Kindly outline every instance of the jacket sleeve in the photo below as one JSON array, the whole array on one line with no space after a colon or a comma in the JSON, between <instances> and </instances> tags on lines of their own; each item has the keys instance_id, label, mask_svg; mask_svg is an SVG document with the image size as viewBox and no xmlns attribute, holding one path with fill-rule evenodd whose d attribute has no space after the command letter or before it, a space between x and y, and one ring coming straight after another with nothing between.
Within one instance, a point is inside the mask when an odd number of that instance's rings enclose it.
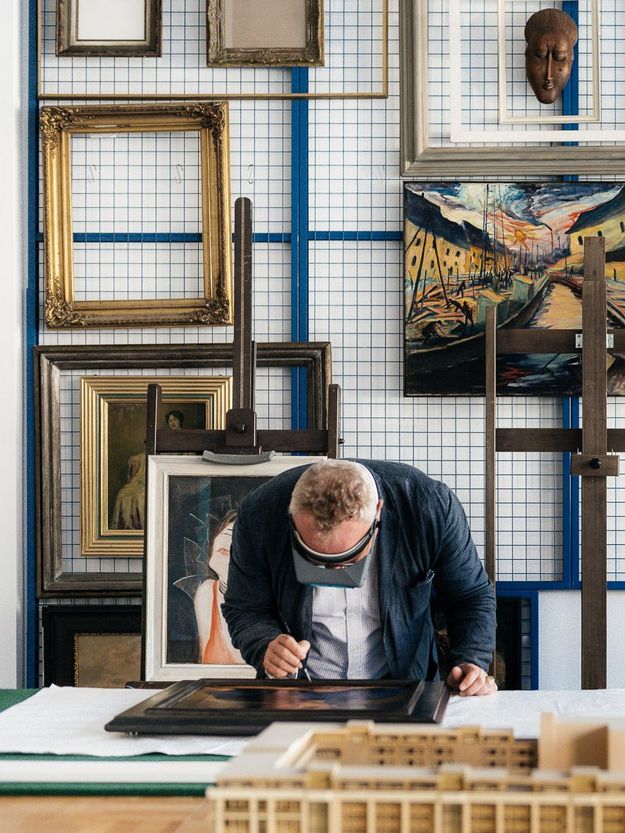
<instances>
[{"instance_id":1,"label":"jacket sleeve","mask_svg":"<svg viewBox=\"0 0 625 833\"><path fill-rule=\"evenodd\" d=\"M496 605L494 589L478 557L465 514L458 499L451 491L447 490L447 494L442 496L444 513L442 537L435 567L434 588L445 614L450 645L450 663L454 665L464 662L471 662L488 671L495 647L496 621Z\"/></svg>"},{"instance_id":2,"label":"jacket sleeve","mask_svg":"<svg viewBox=\"0 0 625 833\"><path fill-rule=\"evenodd\" d=\"M245 661L257 669L259 676L266 676L262 664L263 659L268 643L283 631L275 614L275 601L272 589L270 572L262 557L258 543L254 541L248 530L244 511L242 508L234 525L227 584L222 609L234 647L239 649Z\"/></svg>"}]
</instances>

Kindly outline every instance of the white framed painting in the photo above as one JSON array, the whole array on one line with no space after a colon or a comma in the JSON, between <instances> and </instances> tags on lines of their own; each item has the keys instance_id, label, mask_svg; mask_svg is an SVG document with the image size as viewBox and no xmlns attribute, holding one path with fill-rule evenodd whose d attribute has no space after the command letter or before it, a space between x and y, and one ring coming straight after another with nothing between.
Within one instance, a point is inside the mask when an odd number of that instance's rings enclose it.
<instances>
[{"instance_id":1,"label":"white framed painting","mask_svg":"<svg viewBox=\"0 0 625 833\"><path fill-rule=\"evenodd\" d=\"M146 521L145 604L144 649L146 681L175 681L185 679L254 677L256 671L246 664L231 642L221 610L227 580L232 530L238 507L243 499L256 488L286 470L320 461L323 457L277 456L267 462L249 465L225 465L177 455L157 455L148 457L148 507Z\"/></svg>"}]
</instances>

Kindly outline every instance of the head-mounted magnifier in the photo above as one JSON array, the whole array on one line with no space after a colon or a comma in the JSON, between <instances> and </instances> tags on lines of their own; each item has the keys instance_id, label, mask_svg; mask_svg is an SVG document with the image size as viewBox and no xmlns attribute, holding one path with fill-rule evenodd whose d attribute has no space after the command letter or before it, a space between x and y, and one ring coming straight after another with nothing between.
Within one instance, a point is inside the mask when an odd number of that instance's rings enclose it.
<instances>
[{"instance_id":1,"label":"head-mounted magnifier","mask_svg":"<svg viewBox=\"0 0 625 833\"><path fill-rule=\"evenodd\" d=\"M297 580L302 584L320 586L349 587L360 587L364 583L370 561L368 557L356 560L375 537L380 520L376 517L365 535L349 549L339 553L330 554L318 552L307 545L302 539L291 518L289 518L291 547L294 566Z\"/></svg>"}]
</instances>

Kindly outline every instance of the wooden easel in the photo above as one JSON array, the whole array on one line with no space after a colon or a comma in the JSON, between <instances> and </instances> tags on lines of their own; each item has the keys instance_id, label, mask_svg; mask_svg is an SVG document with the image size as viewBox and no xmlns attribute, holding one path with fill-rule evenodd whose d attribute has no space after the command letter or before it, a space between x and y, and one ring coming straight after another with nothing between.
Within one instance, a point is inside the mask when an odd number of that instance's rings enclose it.
<instances>
[{"instance_id":1,"label":"wooden easel","mask_svg":"<svg viewBox=\"0 0 625 833\"><path fill-rule=\"evenodd\" d=\"M582 327L583 341L582 366L583 429L521 429L496 427L496 355L507 353L574 353L582 347L581 335L569 330L496 329L496 308L488 308L486 322L486 384L485 559L487 572L494 583L496 577L495 468L497 451L526 451L573 452L570 474L582 476L582 642L581 647L582 689L597 689L607 687L607 627L606 552L607 476L618 476L619 457L607 451L625 451L625 429L606 429L607 374L605 357L607 344L616 351L625 351L625 331L606 331L607 299L605 277L605 239L600 237L589 237L584 239L584 273L582 303Z\"/></svg>"},{"instance_id":2,"label":"wooden easel","mask_svg":"<svg viewBox=\"0 0 625 833\"><path fill-rule=\"evenodd\" d=\"M181 431L158 428L158 416L162 390L157 383L148 386L146 451L148 455L171 453L210 451L219 454L246 454L258 456L262 451L291 452L303 452L338 458L341 441L339 437L340 402L340 387L334 384L329 385L327 414L324 425L315 429L295 430L291 429L271 430L257 430L257 419L254 407L255 396L256 347L252 339L252 237L251 200L239 197L235 204L234 320L233 408L226 413L226 428L219 430L186 429Z\"/></svg>"}]
</instances>

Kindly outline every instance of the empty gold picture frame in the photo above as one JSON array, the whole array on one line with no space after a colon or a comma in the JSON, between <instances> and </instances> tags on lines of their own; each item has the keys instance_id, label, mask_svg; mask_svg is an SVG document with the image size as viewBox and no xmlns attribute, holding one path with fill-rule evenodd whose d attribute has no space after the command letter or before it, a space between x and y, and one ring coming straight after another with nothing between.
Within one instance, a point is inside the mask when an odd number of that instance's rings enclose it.
<instances>
[{"instance_id":1,"label":"empty gold picture frame","mask_svg":"<svg viewBox=\"0 0 625 833\"><path fill-rule=\"evenodd\" d=\"M323 0L207 0L207 66L247 66L252 65L269 66L321 66L324 59Z\"/></svg>"},{"instance_id":2,"label":"empty gold picture frame","mask_svg":"<svg viewBox=\"0 0 625 833\"><path fill-rule=\"evenodd\" d=\"M144 57L157 57L161 55L161 0L57 0L56 17L56 55L61 56Z\"/></svg>"},{"instance_id":3,"label":"empty gold picture frame","mask_svg":"<svg viewBox=\"0 0 625 833\"><path fill-rule=\"evenodd\" d=\"M222 325L232 323L231 229L230 212L228 111L227 102L197 102L192 104L162 106L134 105L59 107L43 107L40 114L41 142L43 161L44 235L46 270L45 320L49 328L118 327L196 325ZM71 143L73 134L171 133L180 131L199 131L201 152L201 214L203 273L203 297L175 298L75 300L72 215L72 176Z\"/></svg>"},{"instance_id":4,"label":"empty gold picture frame","mask_svg":"<svg viewBox=\"0 0 625 833\"><path fill-rule=\"evenodd\" d=\"M81 555L143 557L143 518L145 498L145 445L148 383L160 383L163 395L163 410L159 417L159 425L173 430L225 428L225 414L231 406L232 378L224 376L87 376L80 379L81 407Z\"/></svg>"}]
</instances>

